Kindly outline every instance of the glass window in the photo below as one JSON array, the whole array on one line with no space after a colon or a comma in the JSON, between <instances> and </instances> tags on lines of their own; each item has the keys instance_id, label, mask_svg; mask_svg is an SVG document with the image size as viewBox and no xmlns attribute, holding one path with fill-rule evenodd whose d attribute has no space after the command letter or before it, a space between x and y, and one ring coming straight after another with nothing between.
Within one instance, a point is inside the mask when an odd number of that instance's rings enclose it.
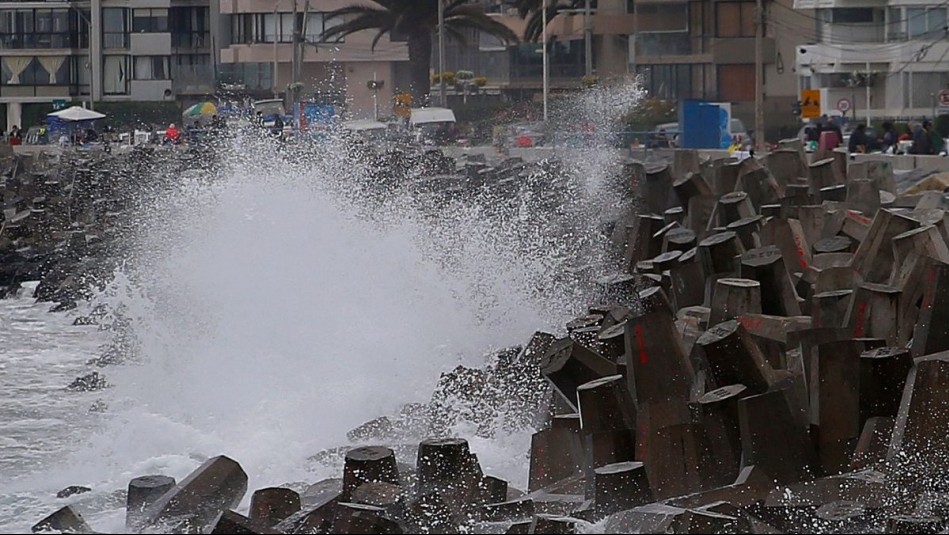
<instances>
[{"instance_id":1,"label":"glass window","mask_svg":"<svg viewBox=\"0 0 949 535\"><path fill-rule=\"evenodd\" d=\"M336 26L343 24L346 21L341 17L334 17L330 18L327 14L323 14L323 31L325 31ZM390 41L395 42L407 42L407 37L403 40L399 40L400 36L398 32L390 32ZM345 41L344 37L340 36L329 40L327 42L341 43Z\"/></svg>"},{"instance_id":2,"label":"glass window","mask_svg":"<svg viewBox=\"0 0 949 535\"><path fill-rule=\"evenodd\" d=\"M323 31L323 25L324 17L323 13L309 13L307 19L307 23L305 39L311 42L318 42L322 35Z\"/></svg>"},{"instance_id":3,"label":"glass window","mask_svg":"<svg viewBox=\"0 0 949 535\"><path fill-rule=\"evenodd\" d=\"M939 33L944 31L947 20L946 8L906 8L906 20L909 38L933 38L937 37Z\"/></svg>"},{"instance_id":4,"label":"glass window","mask_svg":"<svg viewBox=\"0 0 949 535\"><path fill-rule=\"evenodd\" d=\"M272 14L265 14L263 17L263 21L262 42L274 42L277 36L277 17Z\"/></svg>"},{"instance_id":5,"label":"glass window","mask_svg":"<svg viewBox=\"0 0 949 535\"><path fill-rule=\"evenodd\" d=\"M891 7L886 9L886 37L887 41L901 41L905 39L906 35L905 26L905 22L903 14L903 9L898 7Z\"/></svg>"},{"instance_id":6,"label":"glass window","mask_svg":"<svg viewBox=\"0 0 949 535\"><path fill-rule=\"evenodd\" d=\"M294 18L292 13L281 13L279 16L279 36L280 42L288 43L293 41L294 27Z\"/></svg>"},{"instance_id":7,"label":"glass window","mask_svg":"<svg viewBox=\"0 0 949 535\"><path fill-rule=\"evenodd\" d=\"M169 31L168 16L168 9L133 9L132 32L149 33L161 33Z\"/></svg>"},{"instance_id":8,"label":"glass window","mask_svg":"<svg viewBox=\"0 0 949 535\"><path fill-rule=\"evenodd\" d=\"M128 41L129 27L127 17L127 9L121 8L104 8L102 12L103 14L103 47L107 49L128 48Z\"/></svg>"},{"instance_id":9,"label":"glass window","mask_svg":"<svg viewBox=\"0 0 949 535\"><path fill-rule=\"evenodd\" d=\"M169 56L138 56L134 58L134 80L164 80L169 79Z\"/></svg>"},{"instance_id":10,"label":"glass window","mask_svg":"<svg viewBox=\"0 0 949 535\"><path fill-rule=\"evenodd\" d=\"M129 58L123 55L104 56L103 67L103 92L108 95L127 94L128 90Z\"/></svg>"},{"instance_id":11,"label":"glass window","mask_svg":"<svg viewBox=\"0 0 949 535\"><path fill-rule=\"evenodd\" d=\"M874 8L835 8L831 10L831 22L836 23L874 23Z\"/></svg>"}]
</instances>

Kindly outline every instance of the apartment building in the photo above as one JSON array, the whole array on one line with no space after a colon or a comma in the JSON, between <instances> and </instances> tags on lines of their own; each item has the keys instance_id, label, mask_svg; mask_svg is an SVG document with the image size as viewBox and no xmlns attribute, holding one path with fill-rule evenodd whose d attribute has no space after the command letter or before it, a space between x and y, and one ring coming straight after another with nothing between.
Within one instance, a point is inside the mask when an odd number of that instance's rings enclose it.
<instances>
[{"instance_id":1,"label":"apartment building","mask_svg":"<svg viewBox=\"0 0 949 535\"><path fill-rule=\"evenodd\" d=\"M328 17L329 12L353 4L352 0L310 0L308 9L306 0L220 0L220 11L223 21L220 36L222 42L221 57L222 87L265 98L284 95L292 81L293 25L302 28L305 11L306 25L299 82L303 84L302 98L314 98L344 107L351 118L363 118L390 115L394 93L409 86L408 55L406 44L397 36L387 35L372 48L375 31L360 32L330 43L320 43L321 35L330 24L339 24L338 19ZM378 85L382 88L373 91L369 85Z\"/></svg>"},{"instance_id":2,"label":"apartment building","mask_svg":"<svg viewBox=\"0 0 949 535\"><path fill-rule=\"evenodd\" d=\"M939 103L939 93L949 88L949 43L946 28L949 23L949 10L944 2L906 0L875 2L864 1L844 2L837 0L795 0L794 8L813 10L814 15L800 32L802 38L795 59L802 89L821 89L822 105L825 112L835 109L846 100L861 123L868 115L873 122L885 118L898 119L928 117L949 111Z\"/></svg>"},{"instance_id":3,"label":"apartment building","mask_svg":"<svg viewBox=\"0 0 949 535\"><path fill-rule=\"evenodd\" d=\"M21 124L23 106L40 103L100 102L190 100L214 92L216 55L214 37L217 30L217 0L143 0L20 1L0 0L0 109L6 117L6 128Z\"/></svg>"},{"instance_id":4,"label":"apartment building","mask_svg":"<svg viewBox=\"0 0 949 535\"><path fill-rule=\"evenodd\" d=\"M650 96L667 100L700 99L732 103L732 113L751 127L754 122L756 4L754 0L591 0L592 73L605 81L638 74ZM796 127L797 119L791 110L800 95L794 59L797 47L801 42L800 32L789 32L789 28L804 28L813 18L813 10L796 10L792 0L765 0L765 37L763 43L764 103L765 122L769 138L785 135ZM489 79L488 87L512 95L529 96L542 90L542 53L538 43L524 43L506 49L488 36L481 36L466 48L454 44L446 53L447 70L464 68ZM585 14L583 8L560 14L548 26L548 35L554 42L550 49L550 84L553 91L578 88L585 73ZM482 0L489 12L493 12L517 33L522 34L525 24L516 14L512 2L505 0Z\"/></svg>"}]
</instances>

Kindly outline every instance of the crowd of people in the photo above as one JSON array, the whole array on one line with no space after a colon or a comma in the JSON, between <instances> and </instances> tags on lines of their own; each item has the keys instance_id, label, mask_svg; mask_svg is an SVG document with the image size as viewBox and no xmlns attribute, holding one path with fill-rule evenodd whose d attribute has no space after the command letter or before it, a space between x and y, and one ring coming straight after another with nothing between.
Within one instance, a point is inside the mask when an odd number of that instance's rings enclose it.
<instances>
[{"instance_id":1,"label":"crowd of people","mask_svg":"<svg viewBox=\"0 0 949 535\"><path fill-rule=\"evenodd\" d=\"M906 154L923 155L939 155L945 150L945 139L934 130L931 120L909 123L910 132L901 134L892 121L883 121L879 130L870 128L865 124L858 124L850 134L847 143L848 153L867 153L877 151L894 155L903 151L901 143L909 142L909 146L905 150ZM844 138L838 118L825 116L805 127L805 142L827 149L835 148L844 144Z\"/></svg>"}]
</instances>

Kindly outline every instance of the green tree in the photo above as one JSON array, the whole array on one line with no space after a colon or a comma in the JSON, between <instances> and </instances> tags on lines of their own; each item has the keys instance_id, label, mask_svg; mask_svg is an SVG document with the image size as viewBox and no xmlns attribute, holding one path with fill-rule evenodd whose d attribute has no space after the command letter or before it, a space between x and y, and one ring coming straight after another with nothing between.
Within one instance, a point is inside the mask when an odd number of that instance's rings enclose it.
<instances>
[{"instance_id":1,"label":"green tree","mask_svg":"<svg viewBox=\"0 0 949 535\"><path fill-rule=\"evenodd\" d=\"M438 29L438 0L374 0L370 4L345 7L331 12L331 18L343 17L344 23L328 28L322 35L321 40L325 42L364 30L375 30L377 34L372 42L372 49L387 34L395 33L407 39L411 78L410 92L415 103L422 103L432 88L430 75L434 32ZM486 14L481 6L469 4L469 0L444 0L445 4L444 11L446 35L464 43L464 30L473 29L491 34L508 43L518 43L518 36L502 23Z\"/></svg>"}]
</instances>

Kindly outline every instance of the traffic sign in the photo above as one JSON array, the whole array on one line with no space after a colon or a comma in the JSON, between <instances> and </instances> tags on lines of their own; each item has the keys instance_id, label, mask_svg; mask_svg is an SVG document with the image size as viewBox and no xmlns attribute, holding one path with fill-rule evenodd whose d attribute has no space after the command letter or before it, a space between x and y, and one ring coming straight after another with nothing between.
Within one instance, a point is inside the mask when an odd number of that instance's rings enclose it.
<instances>
[{"instance_id":1,"label":"traffic sign","mask_svg":"<svg viewBox=\"0 0 949 535\"><path fill-rule=\"evenodd\" d=\"M938 99L939 105L945 107L949 107L949 89L942 89L938 94Z\"/></svg>"},{"instance_id":2,"label":"traffic sign","mask_svg":"<svg viewBox=\"0 0 949 535\"><path fill-rule=\"evenodd\" d=\"M850 100L846 98L842 98L837 101L836 105L836 109L842 113L846 113L852 109L852 104Z\"/></svg>"},{"instance_id":3,"label":"traffic sign","mask_svg":"<svg viewBox=\"0 0 949 535\"><path fill-rule=\"evenodd\" d=\"M65 109L66 105L66 100L64 99L53 99L52 103L54 111Z\"/></svg>"},{"instance_id":4,"label":"traffic sign","mask_svg":"<svg viewBox=\"0 0 949 535\"><path fill-rule=\"evenodd\" d=\"M801 117L805 119L821 117L821 101L820 90L814 89L801 90Z\"/></svg>"}]
</instances>

